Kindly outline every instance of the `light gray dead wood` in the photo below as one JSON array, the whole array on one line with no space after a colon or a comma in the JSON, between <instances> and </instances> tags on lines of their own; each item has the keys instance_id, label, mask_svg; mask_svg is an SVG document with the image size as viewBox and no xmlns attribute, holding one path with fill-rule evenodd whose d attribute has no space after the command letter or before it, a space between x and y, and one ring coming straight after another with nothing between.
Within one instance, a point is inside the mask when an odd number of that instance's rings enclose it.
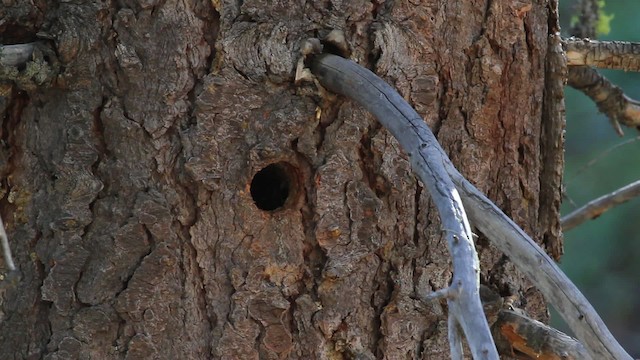
<instances>
[{"instance_id":1,"label":"light gray dead wood","mask_svg":"<svg viewBox=\"0 0 640 360\"><path fill-rule=\"evenodd\" d=\"M409 155L415 171L428 188L439 209L445 231L451 226L459 227L467 221L456 217L465 212L456 202L457 192L451 192L449 186L451 179L457 188L474 225L528 277L542 292L560 314L594 358L603 359L632 359L614 338L604 323L588 301L548 255L516 224L457 171L423 120L398 93L375 74L352 61L330 54L321 54L312 58L311 71L325 88L354 100L369 111L396 137L403 148ZM463 287L460 299L464 296L464 301L449 301L450 309L465 332L474 356L478 358L484 353L485 336L469 330L483 327L475 322L473 314L466 314L469 310L480 304L476 286L471 292ZM468 280L469 273L460 274L457 272L477 268L477 256L470 255L474 244L459 247L460 237L457 244L450 232L448 238L454 266L453 287L459 279ZM441 167L445 168L451 178L442 175ZM472 318L463 318L468 315Z\"/></svg>"}]
</instances>

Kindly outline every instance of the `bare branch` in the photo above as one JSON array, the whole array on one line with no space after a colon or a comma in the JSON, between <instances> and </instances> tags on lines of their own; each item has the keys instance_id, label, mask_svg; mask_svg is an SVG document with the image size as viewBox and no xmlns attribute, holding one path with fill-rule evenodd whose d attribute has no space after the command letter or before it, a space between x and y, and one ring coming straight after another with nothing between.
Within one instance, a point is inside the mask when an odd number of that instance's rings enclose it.
<instances>
[{"instance_id":1,"label":"bare branch","mask_svg":"<svg viewBox=\"0 0 640 360\"><path fill-rule=\"evenodd\" d=\"M371 72L352 62L333 55L324 54L313 57L311 69L322 85L335 92L352 98L369 111L397 138L401 145L410 155L414 169L429 188L436 204L440 203L440 213L445 229L456 229L466 222L464 218L452 219L450 206L442 205L442 201L456 202L458 193L450 191L447 178L436 171L442 163L456 186L473 222L531 281L535 283L583 343L593 358L628 360L632 359L612 336L604 323L587 300L547 254L517 225L458 172L444 152L424 122L398 93ZM470 275L465 261L474 261L472 268L477 269L477 254L469 256L469 252L474 251L470 233L465 230L457 241L451 236L447 236L454 265L454 277L452 285L460 281L466 286L472 286L475 294L471 295L469 289L463 287L458 301L449 300L449 309L463 329L472 350L474 358L487 358L483 348L492 342L484 333L486 318L479 321L477 315L478 293L477 273ZM454 217L464 213L461 207ZM482 333L473 333L478 329L482 329Z\"/></svg>"},{"instance_id":2,"label":"bare branch","mask_svg":"<svg viewBox=\"0 0 640 360\"><path fill-rule=\"evenodd\" d=\"M495 290L481 284L481 298L487 318L491 327L493 336L498 350L501 355L519 359L536 360L555 360L559 359L572 360L593 360L585 348L575 339L549 326L531 318L522 310L514 307L509 299L503 299Z\"/></svg>"},{"instance_id":3,"label":"bare branch","mask_svg":"<svg viewBox=\"0 0 640 360\"><path fill-rule=\"evenodd\" d=\"M572 35L583 39L570 38L563 41L568 65L568 84L590 97L597 105L600 111L606 115L617 133L622 137L623 133L619 123L632 127L640 126L640 103L632 98L625 96L621 89L614 85L594 69L584 65L592 65L600 67L630 70L640 65L640 47L639 43L593 41L587 38L595 38L599 7L597 0L580 0L578 12L581 20L573 26L570 31Z\"/></svg>"},{"instance_id":4,"label":"bare branch","mask_svg":"<svg viewBox=\"0 0 640 360\"><path fill-rule=\"evenodd\" d=\"M510 310L500 310L497 320L493 327L495 340L501 354L522 359L555 359L578 360L591 360L592 358L581 343L571 337L557 330L517 312Z\"/></svg>"},{"instance_id":5,"label":"bare branch","mask_svg":"<svg viewBox=\"0 0 640 360\"><path fill-rule=\"evenodd\" d=\"M14 83L19 89L27 91L32 91L40 87L48 86L54 83L61 68L55 52L49 43L39 41L25 44L7 45L0 45L0 81Z\"/></svg>"},{"instance_id":6,"label":"bare branch","mask_svg":"<svg viewBox=\"0 0 640 360\"><path fill-rule=\"evenodd\" d=\"M420 296L420 300L424 302L428 302L440 299L454 299L457 297L457 293L451 287L447 287L430 293L425 296Z\"/></svg>"},{"instance_id":7,"label":"bare branch","mask_svg":"<svg viewBox=\"0 0 640 360\"><path fill-rule=\"evenodd\" d=\"M26 43L28 44L4 45L0 45L0 65L5 66L18 66L23 64L30 60L33 53L35 47L35 43Z\"/></svg>"},{"instance_id":8,"label":"bare branch","mask_svg":"<svg viewBox=\"0 0 640 360\"><path fill-rule=\"evenodd\" d=\"M395 90L369 70L349 60L330 54L322 54L311 57L311 71L325 88L353 99L372 113L391 133L409 155L413 169L429 191L440 216L452 258L453 268L452 286L457 293L456 298L447 300L449 308L449 334L453 341L458 338L454 324L459 324L465 334L474 359L498 359L498 354L487 323L479 296L479 262L472 238L471 230L459 194L444 167L442 159L448 158L435 137L421 117L414 110ZM451 344L453 353L457 354L459 347L457 342Z\"/></svg>"},{"instance_id":9,"label":"bare branch","mask_svg":"<svg viewBox=\"0 0 640 360\"><path fill-rule=\"evenodd\" d=\"M630 127L636 127L640 126L640 102L627 97L620 88L611 83L594 69L586 66L572 66L568 68L568 85L569 85L581 91L591 98L597 105L599 110L608 117L619 135L623 135L618 122Z\"/></svg>"},{"instance_id":10,"label":"bare branch","mask_svg":"<svg viewBox=\"0 0 640 360\"><path fill-rule=\"evenodd\" d=\"M21 274L17 269L13 260L8 240L8 237L1 218L0 219L0 245L2 249L3 256L6 267L9 271L5 273L0 276L0 288L5 289L10 287L14 287L18 284L21 279Z\"/></svg>"},{"instance_id":11,"label":"bare branch","mask_svg":"<svg viewBox=\"0 0 640 360\"><path fill-rule=\"evenodd\" d=\"M2 222L2 218L0 218L0 241L2 244L2 254L4 257L4 262L7 267L10 271L16 271L16 265L13 261L13 257L11 257L11 249L9 246L9 238L4 228L4 223Z\"/></svg>"},{"instance_id":12,"label":"bare branch","mask_svg":"<svg viewBox=\"0 0 640 360\"><path fill-rule=\"evenodd\" d=\"M563 40L564 47L568 66L579 66L584 65L607 69L630 71L640 71L640 43L619 41L602 41L587 39L568 38Z\"/></svg>"},{"instance_id":13,"label":"bare branch","mask_svg":"<svg viewBox=\"0 0 640 360\"><path fill-rule=\"evenodd\" d=\"M462 335L460 329L456 320L454 316L448 316L448 339L450 346L450 354L452 360L464 360L464 356L462 340Z\"/></svg>"},{"instance_id":14,"label":"bare branch","mask_svg":"<svg viewBox=\"0 0 640 360\"><path fill-rule=\"evenodd\" d=\"M632 360L631 356L617 342L595 310L585 297L547 254L516 224L509 218L491 201L457 171L449 159L444 159L448 171L459 190L466 208L474 225L501 251L506 254L517 268L521 271L536 285L546 298L554 307L583 344L594 359L617 359Z\"/></svg>"},{"instance_id":15,"label":"bare branch","mask_svg":"<svg viewBox=\"0 0 640 360\"><path fill-rule=\"evenodd\" d=\"M0 219L0 242L2 247L3 255L6 267L8 268L10 272L16 272L16 267L12 257L11 251L8 240L8 237L1 218Z\"/></svg>"},{"instance_id":16,"label":"bare branch","mask_svg":"<svg viewBox=\"0 0 640 360\"><path fill-rule=\"evenodd\" d=\"M571 178L566 181L567 186L577 179L583 173L591 167L598 162L602 160L612 152L617 149L621 147L640 140L640 136L636 136L638 137L631 138L621 142L613 145L599 153L596 157L592 159L584 165L582 166L573 174Z\"/></svg>"},{"instance_id":17,"label":"bare branch","mask_svg":"<svg viewBox=\"0 0 640 360\"><path fill-rule=\"evenodd\" d=\"M598 217L606 211L635 197L640 196L640 179L611 193L605 195L589 202L589 203L565 216L561 220L562 227L564 231L566 231L579 225L586 221L594 219Z\"/></svg>"}]
</instances>

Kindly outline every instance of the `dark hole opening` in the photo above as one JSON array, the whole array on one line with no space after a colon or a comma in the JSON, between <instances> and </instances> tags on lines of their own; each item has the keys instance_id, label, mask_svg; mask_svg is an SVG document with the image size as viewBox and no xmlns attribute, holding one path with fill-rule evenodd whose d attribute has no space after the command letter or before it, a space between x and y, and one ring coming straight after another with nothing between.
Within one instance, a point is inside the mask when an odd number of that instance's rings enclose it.
<instances>
[{"instance_id":1,"label":"dark hole opening","mask_svg":"<svg viewBox=\"0 0 640 360\"><path fill-rule=\"evenodd\" d=\"M332 43L328 42L323 42L323 53L327 53L340 56L343 56L343 51L337 47L337 46Z\"/></svg>"},{"instance_id":2,"label":"dark hole opening","mask_svg":"<svg viewBox=\"0 0 640 360\"><path fill-rule=\"evenodd\" d=\"M294 181L293 170L291 166L285 163L276 163L267 166L256 173L253 178L251 183L250 190L253 199L257 207L262 210L269 211L275 210L284 206L293 190Z\"/></svg>"}]
</instances>

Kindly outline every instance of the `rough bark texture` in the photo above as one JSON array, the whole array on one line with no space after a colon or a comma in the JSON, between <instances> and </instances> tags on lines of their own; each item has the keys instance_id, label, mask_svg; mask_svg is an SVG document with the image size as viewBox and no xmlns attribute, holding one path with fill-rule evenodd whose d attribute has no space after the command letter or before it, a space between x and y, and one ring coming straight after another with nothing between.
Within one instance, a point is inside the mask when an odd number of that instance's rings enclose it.
<instances>
[{"instance_id":1,"label":"rough bark texture","mask_svg":"<svg viewBox=\"0 0 640 360\"><path fill-rule=\"evenodd\" d=\"M4 43L32 41L37 32L49 34L63 70L53 85L24 92L15 87L4 97L0 167L4 195L0 206L23 279L16 287L1 290L0 359L146 358L153 359L403 358L448 359L445 306L426 306L413 299L414 292L445 287L450 277L449 259L437 216L395 140L359 107L340 98L328 104L307 88L294 87L293 78L300 45L308 37L321 37L336 28L344 30L354 60L373 69L397 88L426 119L458 168L529 232L555 250L561 248L557 222L562 116L550 113L562 108L561 93L547 94L545 87L558 85L545 72L551 33L556 32L555 4L544 1L322 1L216 1L23 2L3 1L1 30ZM483 280L538 318L546 319L544 299L481 236L478 241ZM254 177L262 168L278 163L262 176Z\"/></svg>"}]
</instances>

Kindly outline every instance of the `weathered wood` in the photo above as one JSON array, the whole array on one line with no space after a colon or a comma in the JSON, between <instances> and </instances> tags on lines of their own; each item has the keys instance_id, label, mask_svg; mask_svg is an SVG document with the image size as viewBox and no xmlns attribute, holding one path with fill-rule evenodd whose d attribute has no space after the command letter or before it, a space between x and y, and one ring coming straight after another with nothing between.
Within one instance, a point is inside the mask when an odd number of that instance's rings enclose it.
<instances>
[{"instance_id":1,"label":"weathered wood","mask_svg":"<svg viewBox=\"0 0 640 360\"><path fill-rule=\"evenodd\" d=\"M602 359L632 360L631 356L624 350L610 332L593 307L579 290L548 255L516 224L510 219L494 204L459 173L452 164L447 163L449 173L460 192L473 224L484 234L490 238L495 246L507 255L511 260L528 278L532 280L562 317L578 338L585 346L593 358Z\"/></svg>"},{"instance_id":2,"label":"weathered wood","mask_svg":"<svg viewBox=\"0 0 640 360\"><path fill-rule=\"evenodd\" d=\"M453 354L459 354L454 358L461 358L461 338L456 327L461 326L472 352L474 359L499 359L483 310L479 295L479 263L467 217L459 195L445 168L445 162L448 158L435 137L424 121L415 111L394 89L373 73L352 61L330 54L318 54L310 59L312 72L318 79L321 85L329 90L353 99L374 115L380 122L397 140L403 149L409 156L412 168L427 188L442 220L442 231L447 241L453 264L453 276L446 296L450 315L455 321L449 321L449 338Z\"/></svg>"},{"instance_id":3,"label":"weathered wood","mask_svg":"<svg viewBox=\"0 0 640 360\"><path fill-rule=\"evenodd\" d=\"M330 90L353 99L373 114L398 140L412 160L412 167L430 190L442 214L446 214L443 204L437 201L447 202L442 197L446 192L449 181L453 179L473 220L473 224L499 249L507 255L513 262L545 295L589 351L593 358L630 360L631 358L614 338L589 302L547 254L520 228L458 172L424 122L398 93L373 73L351 61L329 54L322 54L311 58L311 71L317 76L321 84ZM481 330L468 324L475 324L469 311L477 311L472 307L459 309L454 301L449 300L450 306L459 322L465 331L475 358L480 358L485 341L479 333L472 332ZM453 238L450 243L454 266L453 285L458 281L468 284L468 274L464 273L470 263L478 273L477 263L472 256L458 256ZM456 233L456 225L450 220L464 217L454 213L449 219L443 215L444 232L450 228ZM435 164L441 165L452 178L437 173L438 169ZM475 295L480 307L478 283L469 295ZM460 301L470 304L471 300L467 298Z\"/></svg>"},{"instance_id":4,"label":"weathered wood","mask_svg":"<svg viewBox=\"0 0 640 360\"><path fill-rule=\"evenodd\" d=\"M0 45L0 65L5 66L15 66L22 65L28 61L31 57L35 46L34 43L26 43L28 44L4 45Z\"/></svg>"},{"instance_id":5,"label":"weathered wood","mask_svg":"<svg viewBox=\"0 0 640 360\"><path fill-rule=\"evenodd\" d=\"M581 207L564 216L561 220L563 228L566 231L575 227L586 221L594 219L598 217L608 210L618 205L626 202L636 197L640 196L640 181L636 181L627 185L608 194L602 196L589 202Z\"/></svg>"},{"instance_id":6,"label":"weathered wood","mask_svg":"<svg viewBox=\"0 0 640 360\"><path fill-rule=\"evenodd\" d=\"M496 323L492 326L494 335L501 354L524 360L592 360L592 358L581 343L563 333L544 324L529 318L515 311L503 310L498 315Z\"/></svg>"},{"instance_id":7,"label":"weathered wood","mask_svg":"<svg viewBox=\"0 0 640 360\"><path fill-rule=\"evenodd\" d=\"M602 41L587 39L568 38L563 40L568 66L592 66L600 68L621 70L628 71L640 71L640 43L635 42L615 41Z\"/></svg>"}]
</instances>

